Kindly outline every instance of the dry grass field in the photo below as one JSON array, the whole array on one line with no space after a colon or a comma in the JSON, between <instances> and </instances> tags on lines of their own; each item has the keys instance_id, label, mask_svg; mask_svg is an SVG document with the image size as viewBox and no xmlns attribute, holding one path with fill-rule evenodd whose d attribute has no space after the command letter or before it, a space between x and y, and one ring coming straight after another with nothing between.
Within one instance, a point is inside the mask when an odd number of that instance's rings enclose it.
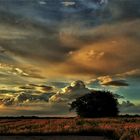
<instances>
[{"instance_id":1,"label":"dry grass field","mask_svg":"<svg viewBox=\"0 0 140 140\"><path fill-rule=\"evenodd\" d=\"M117 118L98 118L92 119L84 118L86 119L80 118L47 118L41 119L43 118L35 118L31 119L23 118L0 119L0 135L51 135L85 135L100 136L104 136L111 139L116 140L140 140L140 117L132 117L128 118L124 117L119 117Z\"/></svg>"}]
</instances>

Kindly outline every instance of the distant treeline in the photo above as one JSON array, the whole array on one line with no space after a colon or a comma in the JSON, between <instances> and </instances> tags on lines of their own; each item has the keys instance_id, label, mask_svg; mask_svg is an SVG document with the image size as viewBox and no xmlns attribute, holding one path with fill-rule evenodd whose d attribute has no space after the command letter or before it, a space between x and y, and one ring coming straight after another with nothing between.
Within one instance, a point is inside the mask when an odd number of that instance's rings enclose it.
<instances>
[{"instance_id":1,"label":"distant treeline","mask_svg":"<svg viewBox=\"0 0 140 140\"><path fill-rule=\"evenodd\" d=\"M69 119L80 118L78 117L47 117L33 116L0 116L0 119ZM120 115L114 118L120 118L124 117L125 118L126 117L127 118L140 117L140 115L137 114L133 115L126 114L124 115ZM107 118L109 118L108 116ZM111 116L110 118L112 118Z\"/></svg>"}]
</instances>

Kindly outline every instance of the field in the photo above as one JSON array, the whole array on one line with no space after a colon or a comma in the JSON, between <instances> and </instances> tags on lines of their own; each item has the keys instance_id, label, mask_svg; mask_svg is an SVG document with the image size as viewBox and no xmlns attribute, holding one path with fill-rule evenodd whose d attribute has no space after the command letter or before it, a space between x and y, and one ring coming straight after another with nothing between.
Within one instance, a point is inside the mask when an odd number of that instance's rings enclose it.
<instances>
[{"instance_id":1,"label":"field","mask_svg":"<svg viewBox=\"0 0 140 140\"><path fill-rule=\"evenodd\" d=\"M80 118L30 118L1 118L0 121L0 135L50 135L85 135L100 136L104 136L111 139L116 140L140 140L140 117L128 117L130 118L123 117L119 117L117 118L98 118L92 119L84 118L86 119Z\"/></svg>"}]
</instances>

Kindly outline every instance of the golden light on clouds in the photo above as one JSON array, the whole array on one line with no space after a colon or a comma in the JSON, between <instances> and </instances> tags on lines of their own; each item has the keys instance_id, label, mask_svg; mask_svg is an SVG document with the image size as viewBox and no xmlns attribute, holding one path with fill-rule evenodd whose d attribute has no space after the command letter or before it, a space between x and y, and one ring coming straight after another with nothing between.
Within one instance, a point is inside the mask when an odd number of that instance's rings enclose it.
<instances>
[{"instance_id":1,"label":"golden light on clouds","mask_svg":"<svg viewBox=\"0 0 140 140\"><path fill-rule=\"evenodd\" d=\"M118 0L107 0L101 1L95 0L89 0L89 2L82 0L72 0L68 2L52 1L44 1L40 2L23 0L22 4L17 0L13 0L16 2L13 3L9 1L0 1L0 84L0 101L4 104L10 106L10 108L2 106L0 108L6 111L5 114L12 113L12 109L14 109L13 114L35 114L33 113L41 114L46 113L61 114L63 106L66 110L68 105L64 104L59 106L54 103L53 107L48 102L50 97L52 96L53 100L57 100L57 98L63 101L65 96L67 101L76 97L77 93L82 93L91 89L100 89L105 88L121 95L134 102L138 102L140 95L138 94L140 90L139 86L140 68L140 30L139 7L139 0ZM76 89L69 83L79 80L85 81L86 84L84 88ZM60 93L65 95L61 98L59 91L64 91ZM27 109L23 108L28 104ZM37 106L37 110L32 109ZM20 106L23 102L24 106ZM11 106L17 106L17 108L12 107ZM48 109L47 111L43 108ZM85 89L86 86L89 87Z\"/></svg>"}]
</instances>

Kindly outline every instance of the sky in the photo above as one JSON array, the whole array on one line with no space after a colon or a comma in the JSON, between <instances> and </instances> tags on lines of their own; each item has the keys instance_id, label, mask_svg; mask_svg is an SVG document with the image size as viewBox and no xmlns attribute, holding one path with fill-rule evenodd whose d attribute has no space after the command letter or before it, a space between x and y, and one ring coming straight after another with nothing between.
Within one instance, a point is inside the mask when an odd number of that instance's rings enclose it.
<instances>
[{"instance_id":1,"label":"sky","mask_svg":"<svg viewBox=\"0 0 140 140\"><path fill-rule=\"evenodd\" d=\"M7 116L19 116L23 115L44 116L74 116L75 112L69 112L69 106L68 104L76 98L84 95L90 93L91 90L110 90L119 101L119 109L121 114L140 114L140 45L140 0L0 0L0 111L0 115Z\"/></svg>"}]
</instances>

